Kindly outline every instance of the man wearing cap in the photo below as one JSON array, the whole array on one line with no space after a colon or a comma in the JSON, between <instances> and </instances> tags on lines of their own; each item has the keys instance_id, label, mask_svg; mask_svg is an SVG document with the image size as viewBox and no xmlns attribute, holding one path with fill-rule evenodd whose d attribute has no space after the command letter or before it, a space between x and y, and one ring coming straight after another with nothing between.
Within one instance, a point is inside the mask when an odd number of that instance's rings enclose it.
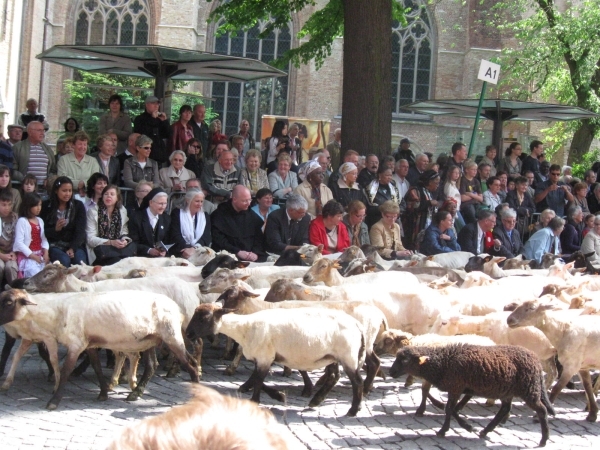
<instances>
[{"instance_id":1,"label":"man wearing cap","mask_svg":"<svg viewBox=\"0 0 600 450\"><path fill-rule=\"evenodd\" d=\"M6 140L7 144L12 147L16 144L22 140L24 128L23 126L16 124L12 124L7 127L8 131L8 139Z\"/></svg>"},{"instance_id":2,"label":"man wearing cap","mask_svg":"<svg viewBox=\"0 0 600 450\"><path fill-rule=\"evenodd\" d=\"M410 147L410 141L408 138L404 138L400 141L400 145L394 155L396 161L399 161L400 159L404 159L408 162L410 167L414 167L416 163L415 156Z\"/></svg>"},{"instance_id":3,"label":"man wearing cap","mask_svg":"<svg viewBox=\"0 0 600 450\"><path fill-rule=\"evenodd\" d=\"M233 189L231 199L219 205L211 216L213 242L212 246L215 251L225 250L236 255L239 260L255 262L266 262L267 255L264 250L264 236L262 232L263 220L259 216L249 209L252 200L250 191L244 186L238 185Z\"/></svg>"},{"instance_id":4,"label":"man wearing cap","mask_svg":"<svg viewBox=\"0 0 600 450\"><path fill-rule=\"evenodd\" d=\"M331 166L332 172L337 172L340 165L341 149L341 129L337 128L334 132L334 141L327 145L326 148L331 158Z\"/></svg>"},{"instance_id":5,"label":"man wearing cap","mask_svg":"<svg viewBox=\"0 0 600 450\"><path fill-rule=\"evenodd\" d=\"M18 124L24 128L28 127L29 123L36 121L37 122L42 123L44 131L47 132L49 128L49 125L46 120L44 115L37 111L38 105L37 99L29 98L26 103L26 111L19 116L18 120ZM28 132L24 130L21 140L25 140L28 136Z\"/></svg>"},{"instance_id":6,"label":"man wearing cap","mask_svg":"<svg viewBox=\"0 0 600 450\"><path fill-rule=\"evenodd\" d=\"M139 133L147 136L151 138L153 142L152 148L149 157L157 162L161 166L165 165L168 161L168 153L166 143L170 135L170 127L168 118L164 112L159 112L160 103L158 98L154 96L148 96L145 101L145 111L134 119L134 133Z\"/></svg>"},{"instance_id":7,"label":"man wearing cap","mask_svg":"<svg viewBox=\"0 0 600 450\"><path fill-rule=\"evenodd\" d=\"M160 188L153 188L143 200L139 211L135 211L132 215L128 223L129 227L129 235L133 242L137 243L137 255L147 257L162 257L166 256L167 250L162 244L171 244L165 241L169 235L171 219L169 215L164 213L167 207L168 201L168 196L166 192Z\"/></svg>"}]
</instances>

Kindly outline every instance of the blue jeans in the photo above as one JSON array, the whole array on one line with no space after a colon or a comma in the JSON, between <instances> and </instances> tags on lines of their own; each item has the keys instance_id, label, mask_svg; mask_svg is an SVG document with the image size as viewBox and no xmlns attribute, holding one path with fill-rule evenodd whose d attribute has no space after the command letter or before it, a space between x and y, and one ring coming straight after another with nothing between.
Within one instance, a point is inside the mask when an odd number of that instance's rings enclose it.
<instances>
[{"instance_id":1,"label":"blue jeans","mask_svg":"<svg viewBox=\"0 0 600 450\"><path fill-rule=\"evenodd\" d=\"M80 248L74 249L74 257L72 258L69 257L66 252L56 247L51 246L49 252L49 257L51 262L59 261L63 266L68 268L73 264L81 264L82 262L87 264L87 256L85 250Z\"/></svg>"}]
</instances>

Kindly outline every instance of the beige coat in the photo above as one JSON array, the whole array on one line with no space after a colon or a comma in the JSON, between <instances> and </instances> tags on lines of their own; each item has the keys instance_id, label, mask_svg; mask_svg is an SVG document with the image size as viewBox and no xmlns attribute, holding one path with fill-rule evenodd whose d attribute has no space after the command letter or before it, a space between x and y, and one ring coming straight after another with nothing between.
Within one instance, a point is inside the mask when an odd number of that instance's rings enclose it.
<instances>
[{"instance_id":1,"label":"beige coat","mask_svg":"<svg viewBox=\"0 0 600 450\"><path fill-rule=\"evenodd\" d=\"M589 261L596 264L600 264L600 236L593 231L589 231L584 238L581 246L581 250L583 254L587 254L593 252L596 254L589 258L588 259Z\"/></svg>"},{"instance_id":2,"label":"beige coat","mask_svg":"<svg viewBox=\"0 0 600 450\"><path fill-rule=\"evenodd\" d=\"M308 206L307 213L314 219L316 216L316 211L315 200L311 198L311 187L308 181L304 181L295 188L294 193L299 194L307 200ZM323 206L330 200L334 199L333 195L331 191L325 184L320 184L321 201Z\"/></svg>"},{"instance_id":3,"label":"beige coat","mask_svg":"<svg viewBox=\"0 0 600 450\"><path fill-rule=\"evenodd\" d=\"M392 231L384 225L382 219L372 226L369 233L371 244L376 247L384 247L383 250L378 251L383 258L391 259L391 253L394 251L402 251L406 250L403 246L401 239L400 228L398 224L394 222L394 227Z\"/></svg>"},{"instance_id":4,"label":"beige coat","mask_svg":"<svg viewBox=\"0 0 600 450\"><path fill-rule=\"evenodd\" d=\"M178 177L181 185L185 186L186 181L193 178L196 178L196 175L191 171L185 168L182 169L181 174L177 175L177 174L171 165L169 167L160 169L159 172L160 185L167 193L171 193L173 185L173 178Z\"/></svg>"}]
</instances>

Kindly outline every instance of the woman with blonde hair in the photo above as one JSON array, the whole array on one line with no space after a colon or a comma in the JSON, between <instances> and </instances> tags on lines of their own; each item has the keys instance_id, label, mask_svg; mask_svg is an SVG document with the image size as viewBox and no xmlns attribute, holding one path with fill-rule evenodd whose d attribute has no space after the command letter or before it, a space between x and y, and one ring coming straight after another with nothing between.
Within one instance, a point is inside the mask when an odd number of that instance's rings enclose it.
<instances>
[{"instance_id":1,"label":"woman with blonde hair","mask_svg":"<svg viewBox=\"0 0 600 450\"><path fill-rule=\"evenodd\" d=\"M397 259L403 259L411 256L412 252L404 248L401 238L401 232L397 221L400 211L398 203L394 201L388 200L379 206L382 218L372 226L369 233L371 245L382 248L379 252L383 258L392 260Z\"/></svg>"},{"instance_id":2,"label":"woman with blonde hair","mask_svg":"<svg viewBox=\"0 0 600 450\"><path fill-rule=\"evenodd\" d=\"M261 152L255 149L252 149L247 152L245 157L246 167L240 170L239 184L249 189L253 197L255 197L258 190L265 188L269 188L269 180L266 171L260 168L262 157Z\"/></svg>"}]
</instances>

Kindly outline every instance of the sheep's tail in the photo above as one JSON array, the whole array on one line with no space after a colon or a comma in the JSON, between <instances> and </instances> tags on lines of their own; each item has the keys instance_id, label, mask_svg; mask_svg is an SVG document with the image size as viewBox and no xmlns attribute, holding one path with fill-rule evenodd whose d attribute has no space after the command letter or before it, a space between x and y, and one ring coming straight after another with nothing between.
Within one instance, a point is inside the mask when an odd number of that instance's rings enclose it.
<instances>
[{"instance_id":1,"label":"sheep's tail","mask_svg":"<svg viewBox=\"0 0 600 450\"><path fill-rule=\"evenodd\" d=\"M543 380L543 376L540 372L540 377L541 397L541 401L544 405L546 408L548 413L553 416L556 416L556 414L552 404L551 403L549 399L547 391L545 387L544 378Z\"/></svg>"},{"instance_id":2,"label":"sheep's tail","mask_svg":"<svg viewBox=\"0 0 600 450\"><path fill-rule=\"evenodd\" d=\"M364 364L366 347L364 333L361 332L361 346L360 346L358 354L359 368Z\"/></svg>"}]
</instances>

